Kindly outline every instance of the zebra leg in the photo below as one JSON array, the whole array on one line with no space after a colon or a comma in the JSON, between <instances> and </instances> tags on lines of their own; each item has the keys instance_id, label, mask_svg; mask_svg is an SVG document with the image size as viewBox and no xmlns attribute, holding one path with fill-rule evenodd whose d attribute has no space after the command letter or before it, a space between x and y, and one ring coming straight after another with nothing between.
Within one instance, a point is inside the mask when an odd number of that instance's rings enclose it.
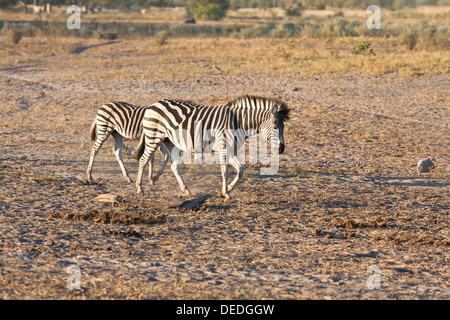
<instances>
[{"instance_id":1,"label":"zebra leg","mask_svg":"<svg viewBox=\"0 0 450 320\"><path fill-rule=\"evenodd\" d=\"M221 149L219 152L220 164L221 168L222 180L222 196L227 199L231 199L231 197L228 192L227 187L227 182L228 166L226 162L226 149Z\"/></svg>"},{"instance_id":2,"label":"zebra leg","mask_svg":"<svg viewBox=\"0 0 450 320\"><path fill-rule=\"evenodd\" d=\"M171 168L175 176L180 187L181 192L182 192L186 195L191 195L191 193L188 189L181 175L180 170L180 163L177 159L177 161L175 161L171 164Z\"/></svg>"},{"instance_id":3,"label":"zebra leg","mask_svg":"<svg viewBox=\"0 0 450 320\"><path fill-rule=\"evenodd\" d=\"M185 194L186 195L191 195L191 193L188 189L181 175L180 170L181 161L179 157L176 157L176 155L179 155L179 149L175 147L173 143L169 141L165 141L164 143L165 147L167 147L166 151L168 151L167 156L168 154L172 155L172 162L171 167L172 171L176 178L180 188L181 192ZM175 148L175 154L173 151Z\"/></svg>"},{"instance_id":4,"label":"zebra leg","mask_svg":"<svg viewBox=\"0 0 450 320\"><path fill-rule=\"evenodd\" d=\"M149 179L151 180L151 184L154 185L155 183L162 174L169 158L170 153L164 145L165 144L160 144L160 149L163 153L164 156L163 163L157 174L152 178L150 175L150 170L149 173ZM153 159L152 157L152 161L153 163ZM151 165L153 164L152 162Z\"/></svg>"},{"instance_id":5,"label":"zebra leg","mask_svg":"<svg viewBox=\"0 0 450 320\"><path fill-rule=\"evenodd\" d=\"M153 175L153 166L154 158L154 154L152 154L149 159L149 169L148 176L150 184L151 185L153 186L154 185L154 181L152 177Z\"/></svg>"},{"instance_id":6,"label":"zebra leg","mask_svg":"<svg viewBox=\"0 0 450 320\"><path fill-rule=\"evenodd\" d=\"M236 176L232 182L228 185L227 190L229 192L231 192L233 190L237 183L243 175L244 174L244 170L237 156L233 156L230 162L237 172Z\"/></svg>"},{"instance_id":7,"label":"zebra leg","mask_svg":"<svg viewBox=\"0 0 450 320\"><path fill-rule=\"evenodd\" d=\"M106 130L102 132L98 132L96 141L93 144L91 149L91 153L89 163L87 169L87 178L89 182L93 181L92 174L92 169L95 157L101 147L111 133L112 132Z\"/></svg>"},{"instance_id":8,"label":"zebra leg","mask_svg":"<svg viewBox=\"0 0 450 320\"><path fill-rule=\"evenodd\" d=\"M129 176L122 159L122 151L123 137L116 131L115 130L112 134L113 137L115 142L114 153L121 169L123 176L129 184L133 181L132 180Z\"/></svg>"},{"instance_id":9,"label":"zebra leg","mask_svg":"<svg viewBox=\"0 0 450 320\"><path fill-rule=\"evenodd\" d=\"M139 167L138 174L136 180L137 193L139 194L143 194L142 187L142 180L143 172L145 167L149 161L150 158L152 158L155 151L158 147L160 143L161 140L159 138L155 139L156 138L150 139L144 136L144 141L141 143L144 143L144 151L142 155L139 159ZM139 150L136 151L139 152Z\"/></svg>"}]
</instances>

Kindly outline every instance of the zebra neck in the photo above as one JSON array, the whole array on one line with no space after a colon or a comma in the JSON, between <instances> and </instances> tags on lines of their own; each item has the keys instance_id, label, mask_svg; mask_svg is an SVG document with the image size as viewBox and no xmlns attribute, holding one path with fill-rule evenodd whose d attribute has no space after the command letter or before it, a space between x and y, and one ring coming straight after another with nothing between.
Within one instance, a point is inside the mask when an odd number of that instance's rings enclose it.
<instances>
[{"instance_id":1,"label":"zebra neck","mask_svg":"<svg viewBox=\"0 0 450 320\"><path fill-rule=\"evenodd\" d=\"M265 110L249 108L247 107L238 107L234 106L233 110L237 117L240 125L240 128L246 132L254 131L254 133L258 132L263 122L265 115Z\"/></svg>"}]
</instances>

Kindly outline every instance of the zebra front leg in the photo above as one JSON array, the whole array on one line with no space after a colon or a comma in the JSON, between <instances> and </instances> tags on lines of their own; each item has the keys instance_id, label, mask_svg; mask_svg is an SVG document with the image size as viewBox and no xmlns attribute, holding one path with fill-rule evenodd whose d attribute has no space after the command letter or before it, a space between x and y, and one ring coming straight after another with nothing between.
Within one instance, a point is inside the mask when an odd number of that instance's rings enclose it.
<instances>
[{"instance_id":1,"label":"zebra front leg","mask_svg":"<svg viewBox=\"0 0 450 320\"><path fill-rule=\"evenodd\" d=\"M132 183L132 179L129 176L127 171L124 165L122 157L122 151L123 137L116 131L115 130L112 134L113 137L115 142L114 151L114 153L121 169L123 176L128 183Z\"/></svg>"},{"instance_id":2,"label":"zebra front leg","mask_svg":"<svg viewBox=\"0 0 450 320\"><path fill-rule=\"evenodd\" d=\"M244 174L244 170L237 156L233 156L230 162L237 172L236 176L232 182L228 185L227 190L229 192L231 192L233 190L237 183L243 175Z\"/></svg>"},{"instance_id":3,"label":"zebra front leg","mask_svg":"<svg viewBox=\"0 0 450 320\"><path fill-rule=\"evenodd\" d=\"M175 146L171 141L166 141L164 142L166 149L167 153L167 157L170 153L172 162L171 167L173 173L176 178L180 188L181 192L185 194L186 195L191 195L191 193L188 189L181 175L180 170L181 161L180 154L180 150L177 148ZM161 150L164 152L164 149Z\"/></svg>"},{"instance_id":4,"label":"zebra front leg","mask_svg":"<svg viewBox=\"0 0 450 320\"><path fill-rule=\"evenodd\" d=\"M228 166L226 162L226 150L220 150L219 154L220 160L221 171L222 179L222 196L227 199L231 199L231 197L228 192L227 187L227 182Z\"/></svg>"},{"instance_id":5,"label":"zebra front leg","mask_svg":"<svg viewBox=\"0 0 450 320\"><path fill-rule=\"evenodd\" d=\"M188 189L182 177L179 168L180 170L180 164L178 160L177 160L172 163L171 168L176 178L180 188L181 192L188 196L192 194L191 193Z\"/></svg>"}]
</instances>

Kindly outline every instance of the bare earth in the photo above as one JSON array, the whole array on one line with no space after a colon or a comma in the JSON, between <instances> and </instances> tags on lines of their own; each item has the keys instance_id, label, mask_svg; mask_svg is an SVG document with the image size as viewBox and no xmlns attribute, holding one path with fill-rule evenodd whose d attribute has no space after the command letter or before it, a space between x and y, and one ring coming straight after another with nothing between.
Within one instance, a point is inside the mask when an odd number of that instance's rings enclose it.
<instances>
[{"instance_id":1,"label":"bare earth","mask_svg":"<svg viewBox=\"0 0 450 320\"><path fill-rule=\"evenodd\" d=\"M376 76L354 72L337 75L304 76L301 70L281 74L260 71L222 74L212 58L186 56L182 61L180 52L167 52L136 40L86 40L62 41L51 46L27 38L15 47L2 39L2 65L0 69L0 299L373 299L450 299L449 231L450 187L449 76L401 78L391 74ZM185 180L196 196L211 195L200 208L186 210L168 207L183 200L169 165L154 188L144 179L145 197L135 195L135 186L124 181L112 151L112 139L105 143L94 165L94 185L84 183L90 145L88 130L101 103L118 100L145 106L161 98L187 99L206 104L224 103L242 93L282 98L292 107L292 118L286 129L286 152L280 156L280 169L275 176L261 176L257 165L245 165L245 175L229 201L217 196L220 185L219 167L186 165L182 167ZM74 265L80 268L80 289L69 290L67 268ZM437 167L429 173L416 173L417 162L429 156ZM125 201L114 205L93 200L101 194L120 195ZM132 178L136 177L137 163L128 152L125 162ZM373 268L379 267L380 288L369 286ZM158 153L156 169L162 159ZM127 143L136 148L137 141Z\"/></svg>"}]
</instances>

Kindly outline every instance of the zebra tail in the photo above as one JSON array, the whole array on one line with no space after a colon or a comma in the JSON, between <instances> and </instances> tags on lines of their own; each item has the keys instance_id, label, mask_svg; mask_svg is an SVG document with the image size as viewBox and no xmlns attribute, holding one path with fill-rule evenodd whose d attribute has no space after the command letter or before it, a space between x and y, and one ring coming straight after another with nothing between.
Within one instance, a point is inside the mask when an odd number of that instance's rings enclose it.
<instances>
[{"instance_id":1,"label":"zebra tail","mask_svg":"<svg viewBox=\"0 0 450 320\"><path fill-rule=\"evenodd\" d=\"M95 119L91 125L90 132L90 138L92 142L96 141L97 137L97 124Z\"/></svg>"},{"instance_id":2,"label":"zebra tail","mask_svg":"<svg viewBox=\"0 0 450 320\"><path fill-rule=\"evenodd\" d=\"M145 150L145 136L146 135L142 134L139 144L136 151L135 152L135 158L138 162L139 161Z\"/></svg>"}]
</instances>

